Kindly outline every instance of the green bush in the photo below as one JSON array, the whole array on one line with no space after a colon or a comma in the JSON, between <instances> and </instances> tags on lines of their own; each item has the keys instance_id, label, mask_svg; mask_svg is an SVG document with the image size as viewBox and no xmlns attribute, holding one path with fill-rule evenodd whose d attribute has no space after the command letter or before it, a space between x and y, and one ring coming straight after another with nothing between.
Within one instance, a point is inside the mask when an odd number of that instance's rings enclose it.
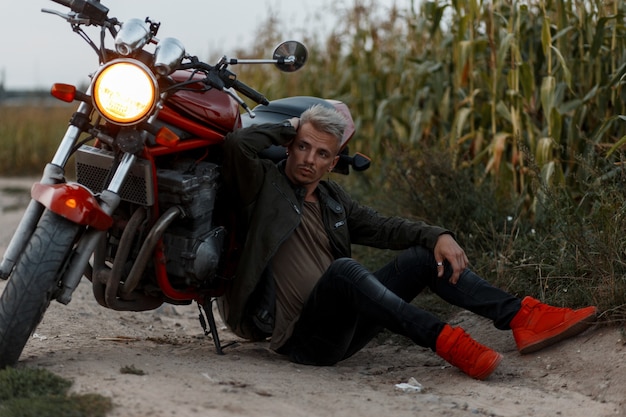
<instances>
[{"instance_id":1,"label":"green bush","mask_svg":"<svg viewBox=\"0 0 626 417\"><path fill-rule=\"evenodd\" d=\"M67 395L72 383L44 369L20 368L8 368L0 371L0 417L104 417L112 408L111 400L96 394L79 395L75 394Z\"/></svg>"}]
</instances>

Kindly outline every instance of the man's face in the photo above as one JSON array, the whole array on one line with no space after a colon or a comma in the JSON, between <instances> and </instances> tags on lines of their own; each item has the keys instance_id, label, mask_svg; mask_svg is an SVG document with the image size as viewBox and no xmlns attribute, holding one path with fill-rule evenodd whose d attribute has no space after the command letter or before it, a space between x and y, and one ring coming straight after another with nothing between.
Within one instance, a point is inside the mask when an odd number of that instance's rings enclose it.
<instances>
[{"instance_id":1,"label":"man's face","mask_svg":"<svg viewBox=\"0 0 626 417\"><path fill-rule=\"evenodd\" d=\"M315 130L311 124L306 123L299 127L296 138L289 144L288 149L289 155L286 162L286 176L294 183L303 186L311 191L316 188L322 177L332 169L338 161L339 143L337 139L330 134Z\"/></svg>"}]
</instances>

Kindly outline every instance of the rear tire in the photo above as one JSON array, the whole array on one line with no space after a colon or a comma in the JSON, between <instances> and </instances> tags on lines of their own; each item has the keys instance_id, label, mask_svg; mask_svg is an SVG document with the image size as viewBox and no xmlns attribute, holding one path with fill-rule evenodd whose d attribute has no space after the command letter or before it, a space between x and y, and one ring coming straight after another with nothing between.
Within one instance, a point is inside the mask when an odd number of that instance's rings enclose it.
<instances>
[{"instance_id":1,"label":"rear tire","mask_svg":"<svg viewBox=\"0 0 626 417\"><path fill-rule=\"evenodd\" d=\"M28 340L35 330L59 287L58 285L62 276L62 269L66 266L79 230L79 226L54 213L46 211L43 215L26 248L20 257L12 273L0 298L0 369L16 364Z\"/></svg>"}]
</instances>

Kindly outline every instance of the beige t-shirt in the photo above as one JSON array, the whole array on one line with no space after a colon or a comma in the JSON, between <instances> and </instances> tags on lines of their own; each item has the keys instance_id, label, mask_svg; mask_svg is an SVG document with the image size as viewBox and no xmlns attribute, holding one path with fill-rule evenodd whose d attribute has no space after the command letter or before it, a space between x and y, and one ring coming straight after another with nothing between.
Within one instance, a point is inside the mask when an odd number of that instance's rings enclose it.
<instances>
[{"instance_id":1,"label":"beige t-shirt","mask_svg":"<svg viewBox=\"0 0 626 417\"><path fill-rule=\"evenodd\" d=\"M329 240L323 226L319 202L305 202L301 223L294 232L281 246L272 261L272 271L275 279L276 295L276 311L275 324L270 347L275 350L282 346L289 338L293 332L293 328L299 317L303 306L317 282L333 260Z\"/></svg>"}]
</instances>

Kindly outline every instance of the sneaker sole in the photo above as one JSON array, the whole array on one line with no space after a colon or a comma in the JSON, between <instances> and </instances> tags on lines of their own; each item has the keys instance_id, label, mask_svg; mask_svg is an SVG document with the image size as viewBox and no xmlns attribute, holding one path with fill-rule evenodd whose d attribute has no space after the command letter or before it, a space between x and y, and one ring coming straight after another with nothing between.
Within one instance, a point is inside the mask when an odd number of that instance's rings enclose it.
<instances>
[{"instance_id":1,"label":"sneaker sole","mask_svg":"<svg viewBox=\"0 0 626 417\"><path fill-rule=\"evenodd\" d=\"M593 315L589 316L574 324L565 330L551 337L546 338L518 349L521 354L525 354L532 353L545 348L566 339L581 333L593 325L593 322L598 314L594 313Z\"/></svg>"},{"instance_id":2,"label":"sneaker sole","mask_svg":"<svg viewBox=\"0 0 626 417\"><path fill-rule=\"evenodd\" d=\"M500 363L502 361L503 357L499 352L497 356L487 369L482 372L482 373L477 375L473 375L472 377L479 380L483 380L490 376L493 373Z\"/></svg>"}]
</instances>

